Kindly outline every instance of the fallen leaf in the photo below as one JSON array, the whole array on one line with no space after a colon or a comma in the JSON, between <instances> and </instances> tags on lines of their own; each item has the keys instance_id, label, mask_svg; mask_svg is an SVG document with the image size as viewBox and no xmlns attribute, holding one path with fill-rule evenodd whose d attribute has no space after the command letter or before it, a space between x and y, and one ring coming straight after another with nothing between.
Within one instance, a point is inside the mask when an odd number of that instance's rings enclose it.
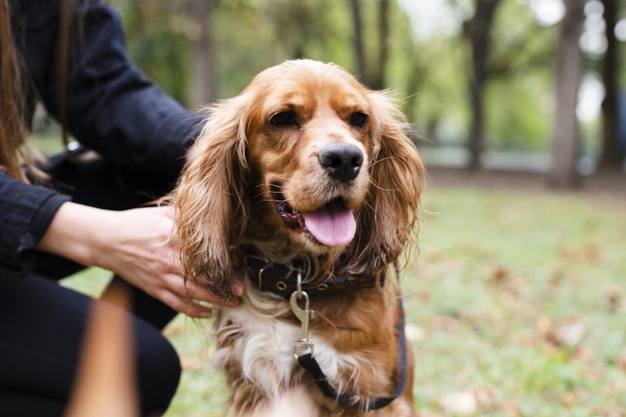
<instances>
[{"instance_id":1,"label":"fallen leaf","mask_svg":"<svg viewBox=\"0 0 626 417\"><path fill-rule=\"evenodd\" d=\"M583 346L580 346L576 351L574 357L578 360L585 363L591 363L595 360L596 356L594 352L590 349Z\"/></svg>"},{"instance_id":2,"label":"fallen leaf","mask_svg":"<svg viewBox=\"0 0 626 417\"><path fill-rule=\"evenodd\" d=\"M580 344L585 335L587 330L587 326L582 322L574 322L569 324L562 326L556 330L555 334L555 338L558 343L561 347L577 348Z\"/></svg>"},{"instance_id":3,"label":"fallen leaf","mask_svg":"<svg viewBox=\"0 0 626 417\"><path fill-rule=\"evenodd\" d=\"M614 313L618 311L622 303L623 296L621 290L618 286L614 284L609 284L605 290L605 294L609 305L609 311Z\"/></svg>"},{"instance_id":4,"label":"fallen leaf","mask_svg":"<svg viewBox=\"0 0 626 417\"><path fill-rule=\"evenodd\" d=\"M411 341L415 342L419 342L423 340L424 338L424 330L420 327L413 324L408 323L407 325L406 323L405 330L406 338Z\"/></svg>"},{"instance_id":5,"label":"fallen leaf","mask_svg":"<svg viewBox=\"0 0 626 417\"><path fill-rule=\"evenodd\" d=\"M601 259L601 255L599 250L597 246L593 245L589 245L582 248L574 249L564 249L562 252L562 256L566 259L572 262L579 263L595 264L599 263Z\"/></svg>"},{"instance_id":6,"label":"fallen leaf","mask_svg":"<svg viewBox=\"0 0 626 417\"><path fill-rule=\"evenodd\" d=\"M573 321L567 324L557 327L555 327L551 319L543 316L536 324L538 330L541 332L551 345L557 348L561 348L578 349L587 331L587 325L581 321Z\"/></svg>"},{"instance_id":7,"label":"fallen leaf","mask_svg":"<svg viewBox=\"0 0 626 417\"><path fill-rule=\"evenodd\" d=\"M510 271L504 267L502 266L497 266L492 273L492 280L496 282L497 283L501 283L506 281L510 276Z\"/></svg>"},{"instance_id":8,"label":"fallen leaf","mask_svg":"<svg viewBox=\"0 0 626 417\"><path fill-rule=\"evenodd\" d=\"M623 348L620 353L618 357L616 362L619 367L623 370L626 371L626 348Z\"/></svg>"},{"instance_id":9,"label":"fallen leaf","mask_svg":"<svg viewBox=\"0 0 626 417\"><path fill-rule=\"evenodd\" d=\"M509 400L502 405L501 409L505 415L512 417L520 417L522 416L521 407L518 400Z\"/></svg>"},{"instance_id":10,"label":"fallen leaf","mask_svg":"<svg viewBox=\"0 0 626 417\"><path fill-rule=\"evenodd\" d=\"M552 332L553 327L553 323L551 318L546 316L541 316L537 321L535 325L537 329L541 334L545 336Z\"/></svg>"},{"instance_id":11,"label":"fallen leaf","mask_svg":"<svg viewBox=\"0 0 626 417\"><path fill-rule=\"evenodd\" d=\"M478 402L474 392L472 391L466 391L462 392L457 392L445 394L441 400L441 406L448 414L467 415L473 415L478 409Z\"/></svg>"},{"instance_id":12,"label":"fallen leaf","mask_svg":"<svg viewBox=\"0 0 626 417\"><path fill-rule=\"evenodd\" d=\"M183 370L194 370L203 369L207 367L207 361L205 360L200 359L196 358L188 358L182 357L181 360L181 366Z\"/></svg>"},{"instance_id":13,"label":"fallen leaf","mask_svg":"<svg viewBox=\"0 0 626 417\"><path fill-rule=\"evenodd\" d=\"M482 388L477 388L474 392L474 394L480 409L484 410L492 408L496 402L496 396L493 390L489 388L485 387L480 387Z\"/></svg>"},{"instance_id":14,"label":"fallen leaf","mask_svg":"<svg viewBox=\"0 0 626 417\"><path fill-rule=\"evenodd\" d=\"M431 322L432 326L437 329L453 333L459 332L460 325L459 321L455 318L447 315L440 315L432 317Z\"/></svg>"}]
</instances>

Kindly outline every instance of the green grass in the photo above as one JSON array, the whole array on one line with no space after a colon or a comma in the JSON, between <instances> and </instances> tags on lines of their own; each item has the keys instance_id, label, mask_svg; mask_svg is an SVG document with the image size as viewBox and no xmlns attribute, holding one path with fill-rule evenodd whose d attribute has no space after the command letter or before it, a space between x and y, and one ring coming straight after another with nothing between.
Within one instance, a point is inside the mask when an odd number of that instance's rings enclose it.
<instances>
[{"instance_id":1,"label":"green grass","mask_svg":"<svg viewBox=\"0 0 626 417\"><path fill-rule=\"evenodd\" d=\"M426 208L435 213L422 221L420 258L410 266L405 283L410 322L420 328L422 336L415 344L417 361L414 391L419 400L418 409L438 415L453 415L442 400L450 393L472 393L483 400L474 406L476 416L531 416L535 417L620 415L626 404L626 376L619 357L626 352L626 318L622 297L626 292L626 217L623 212L589 201L583 196L490 192L471 190L432 190L427 194ZM585 334L574 346L568 346L558 334L571 325Z\"/></svg>"},{"instance_id":2,"label":"green grass","mask_svg":"<svg viewBox=\"0 0 626 417\"><path fill-rule=\"evenodd\" d=\"M584 194L565 194L492 192L469 189L429 189L425 197L425 209L431 214L423 215L420 230L420 254L412 257L403 278L409 328L416 356L414 391L417 409L422 417L469 415L549 417L623 416L626 405L626 237L626 205L595 201ZM222 377L209 366L211 351L210 322L200 322L180 317L165 330L181 354L185 369L182 382L167 417L224 416L227 394ZM569 344L563 335L569 329L583 333Z\"/></svg>"},{"instance_id":3,"label":"green grass","mask_svg":"<svg viewBox=\"0 0 626 417\"><path fill-rule=\"evenodd\" d=\"M44 155L48 156L57 154L63 152L63 141L61 137L60 133L49 133L47 134L38 132L32 135L31 138L33 142L36 146L39 151Z\"/></svg>"}]
</instances>

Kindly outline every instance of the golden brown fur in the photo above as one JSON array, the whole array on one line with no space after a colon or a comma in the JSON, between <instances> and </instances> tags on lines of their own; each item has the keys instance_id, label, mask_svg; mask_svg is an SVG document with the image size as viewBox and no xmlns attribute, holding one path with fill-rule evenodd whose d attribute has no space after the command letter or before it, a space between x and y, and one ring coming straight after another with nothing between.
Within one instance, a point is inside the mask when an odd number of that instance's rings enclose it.
<instances>
[{"instance_id":1,"label":"golden brown fur","mask_svg":"<svg viewBox=\"0 0 626 417\"><path fill-rule=\"evenodd\" d=\"M231 298L231 273L241 267L239 247L252 244L269 260L284 264L305 260L316 269L315 279L321 281L330 273L355 281L375 277L378 284L375 288L311 297L311 308L317 312L311 323L311 337L322 360L333 361L323 355L331 351L343 358L331 382L345 391L365 398L390 395L398 375L397 341L394 326L398 314L396 298L399 294L389 267L412 241L424 176L423 167L413 145L404 133L406 127L388 94L369 90L338 66L306 60L290 61L262 72L239 96L212 106L202 135L191 150L189 161L173 195L178 231L175 240L187 278L207 286L223 299ZM295 361L288 363L290 381L277 383L279 393L273 396L250 380L244 360L236 353L247 346L237 346L237 340L254 339L254 329L246 328L245 315L269 320L286 334L300 326L285 301L276 295L258 291L253 285L249 286L240 308L222 310L217 325L219 351L233 391L233 405L240 416L280 415L278 404L291 404L294 400L289 392L308 392L315 407L310 415L329 416L350 416L362 413L338 405L324 396ZM292 215L313 212L330 201L339 200L344 210L353 210L357 232L348 244L323 244L303 227L288 223L275 206L277 198L286 202ZM320 153L330 144L347 144L363 153L362 167L354 179L336 180L320 162ZM412 416L409 388L406 395L382 410L369 412L373 416ZM279 115L286 112L292 117L283 124Z\"/></svg>"}]
</instances>

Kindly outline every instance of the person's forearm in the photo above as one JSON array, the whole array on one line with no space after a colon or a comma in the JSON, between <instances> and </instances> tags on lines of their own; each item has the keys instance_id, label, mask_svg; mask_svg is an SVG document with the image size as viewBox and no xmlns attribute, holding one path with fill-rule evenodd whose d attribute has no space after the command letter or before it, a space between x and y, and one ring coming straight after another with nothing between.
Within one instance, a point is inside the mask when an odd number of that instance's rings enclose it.
<instances>
[{"instance_id":1,"label":"person's forearm","mask_svg":"<svg viewBox=\"0 0 626 417\"><path fill-rule=\"evenodd\" d=\"M64 257L88 266L101 266L97 254L103 231L108 230L109 212L99 209L68 202L60 207L43 237L37 246L37 249Z\"/></svg>"},{"instance_id":2,"label":"person's forearm","mask_svg":"<svg viewBox=\"0 0 626 417\"><path fill-rule=\"evenodd\" d=\"M211 313L211 309L195 302L201 301L223 305L235 306L238 300L225 302L214 295L206 288L184 280L181 274L176 255L170 245L173 226L168 207L150 207L121 211L104 210L67 202L60 207L38 245L37 249L65 257L88 266L97 266L114 272L130 283L178 311L193 317L208 317ZM240 297L244 291L243 282L236 280L232 291Z\"/></svg>"}]
</instances>

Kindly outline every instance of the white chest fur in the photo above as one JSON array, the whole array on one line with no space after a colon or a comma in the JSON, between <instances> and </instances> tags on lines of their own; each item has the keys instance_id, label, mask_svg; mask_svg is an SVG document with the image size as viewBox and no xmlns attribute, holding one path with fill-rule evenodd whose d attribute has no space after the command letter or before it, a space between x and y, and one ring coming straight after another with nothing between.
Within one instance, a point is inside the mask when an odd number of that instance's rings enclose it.
<instances>
[{"instance_id":1,"label":"white chest fur","mask_svg":"<svg viewBox=\"0 0 626 417\"><path fill-rule=\"evenodd\" d=\"M290 311L287 303L259 294L250 294L241 305L235 308L222 309L217 325L218 337L222 339L228 339L229 343L222 344L215 353L214 360L217 367L222 367L228 362L236 361L240 366L245 380L264 392L266 397L272 399L279 398L284 391L298 383L297 378L299 366L294 355L294 345L302 333L298 325L276 318ZM353 387L362 371L369 372L362 367L368 362L353 355L341 354L314 332L310 332L309 338L315 345L315 357L331 383L340 393L348 386ZM340 375L350 375L349 381L341 380Z\"/></svg>"}]
</instances>

